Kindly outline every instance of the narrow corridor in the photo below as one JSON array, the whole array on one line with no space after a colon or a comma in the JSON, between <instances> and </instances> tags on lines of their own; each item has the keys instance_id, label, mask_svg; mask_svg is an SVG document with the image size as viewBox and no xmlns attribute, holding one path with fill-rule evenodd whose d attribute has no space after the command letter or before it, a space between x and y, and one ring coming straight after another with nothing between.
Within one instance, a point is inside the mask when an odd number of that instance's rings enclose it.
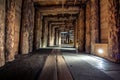
<instances>
[{"instance_id":1,"label":"narrow corridor","mask_svg":"<svg viewBox=\"0 0 120 80\"><path fill-rule=\"evenodd\" d=\"M0 80L120 80L119 76L120 72L120 0L0 0Z\"/></svg>"}]
</instances>

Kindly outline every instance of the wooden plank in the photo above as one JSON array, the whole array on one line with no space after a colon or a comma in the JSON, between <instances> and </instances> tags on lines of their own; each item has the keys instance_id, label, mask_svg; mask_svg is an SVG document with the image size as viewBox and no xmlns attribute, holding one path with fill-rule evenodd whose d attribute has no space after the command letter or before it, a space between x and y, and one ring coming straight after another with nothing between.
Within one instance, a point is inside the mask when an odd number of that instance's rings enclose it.
<instances>
[{"instance_id":1,"label":"wooden plank","mask_svg":"<svg viewBox=\"0 0 120 80\"><path fill-rule=\"evenodd\" d=\"M57 60L58 74L58 80L73 80L72 76L63 58L62 55L57 55Z\"/></svg>"},{"instance_id":2,"label":"wooden plank","mask_svg":"<svg viewBox=\"0 0 120 80\"><path fill-rule=\"evenodd\" d=\"M51 54L48 56L45 64L39 78L37 79L40 80L73 80L70 72L62 56L61 54L60 56L60 50L53 50Z\"/></svg>"},{"instance_id":3,"label":"wooden plank","mask_svg":"<svg viewBox=\"0 0 120 80\"><path fill-rule=\"evenodd\" d=\"M40 78L39 76L38 80L57 80L57 74L56 61L56 56L54 55L49 55L47 58L46 62L41 73Z\"/></svg>"}]
</instances>

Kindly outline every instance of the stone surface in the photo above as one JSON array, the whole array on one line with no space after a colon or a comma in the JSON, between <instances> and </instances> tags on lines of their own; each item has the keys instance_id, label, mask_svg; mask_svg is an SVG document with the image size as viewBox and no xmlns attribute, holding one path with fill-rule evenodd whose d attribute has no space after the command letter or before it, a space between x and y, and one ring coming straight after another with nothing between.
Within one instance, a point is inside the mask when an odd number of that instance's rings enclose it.
<instances>
[{"instance_id":1,"label":"stone surface","mask_svg":"<svg viewBox=\"0 0 120 80\"><path fill-rule=\"evenodd\" d=\"M5 37L5 0L0 0L0 67L4 65L5 63L5 54L4 50L5 48L4 43L5 45L4 41Z\"/></svg>"},{"instance_id":2,"label":"stone surface","mask_svg":"<svg viewBox=\"0 0 120 80\"><path fill-rule=\"evenodd\" d=\"M22 18L22 22L21 35L20 52L23 54L29 54L27 53L32 52L33 48L33 36L34 32L33 34L34 26L34 6L32 0L24 0L23 3Z\"/></svg>"}]
</instances>

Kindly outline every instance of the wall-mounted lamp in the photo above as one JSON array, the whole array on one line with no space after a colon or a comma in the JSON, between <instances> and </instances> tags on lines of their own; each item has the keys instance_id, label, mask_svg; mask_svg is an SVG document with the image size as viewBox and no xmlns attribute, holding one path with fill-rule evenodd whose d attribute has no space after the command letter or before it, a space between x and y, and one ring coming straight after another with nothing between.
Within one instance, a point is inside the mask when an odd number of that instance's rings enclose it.
<instances>
[{"instance_id":1,"label":"wall-mounted lamp","mask_svg":"<svg viewBox=\"0 0 120 80\"><path fill-rule=\"evenodd\" d=\"M101 54L105 53L104 52L103 49L98 49L98 53Z\"/></svg>"}]
</instances>

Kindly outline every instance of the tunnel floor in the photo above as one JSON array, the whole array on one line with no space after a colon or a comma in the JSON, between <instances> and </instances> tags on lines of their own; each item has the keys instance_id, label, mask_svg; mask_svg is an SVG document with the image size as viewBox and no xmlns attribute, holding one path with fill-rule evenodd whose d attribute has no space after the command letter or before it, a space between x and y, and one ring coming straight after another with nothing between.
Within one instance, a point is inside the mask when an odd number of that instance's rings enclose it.
<instances>
[{"instance_id":1,"label":"tunnel floor","mask_svg":"<svg viewBox=\"0 0 120 80\"><path fill-rule=\"evenodd\" d=\"M81 53L77 54L77 53L76 49L72 48L57 48L53 47L55 48L47 48L41 49L28 55L22 55L16 56L16 60L10 63L8 63L4 66L0 68L0 80L120 80L119 73L120 75L120 64L113 63L109 61L99 57L87 54Z\"/></svg>"}]
</instances>

